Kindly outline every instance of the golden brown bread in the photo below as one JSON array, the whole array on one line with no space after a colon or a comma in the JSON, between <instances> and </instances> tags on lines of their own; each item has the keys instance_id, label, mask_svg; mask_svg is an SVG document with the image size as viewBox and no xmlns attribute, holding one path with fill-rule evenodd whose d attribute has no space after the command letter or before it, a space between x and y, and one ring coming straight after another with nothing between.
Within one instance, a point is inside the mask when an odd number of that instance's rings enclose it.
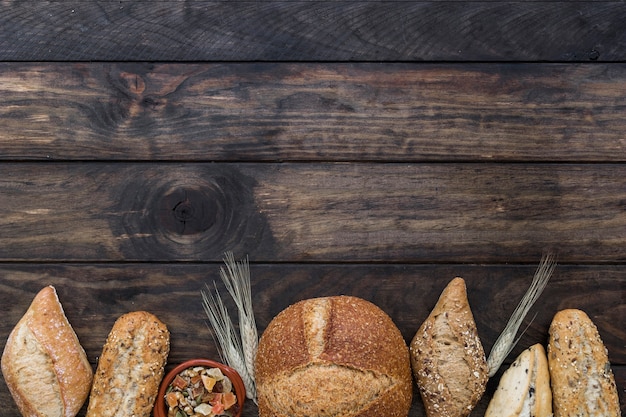
<instances>
[{"instance_id":1,"label":"golden brown bread","mask_svg":"<svg viewBox=\"0 0 626 417\"><path fill-rule=\"evenodd\" d=\"M412 398L412 381L407 345L399 331L389 316L371 302L352 296L335 296L304 300L285 309L271 321L260 339L256 360L256 378L259 412L260 417L338 416L347 417L383 416L394 417L404 417L408 414Z\"/></svg>"},{"instance_id":2,"label":"golden brown bread","mask_svg":"<svg viewBox=\"0 0 626 417\"><path fill-rule=\"evenodd\" d=\"M548 358L552 388L554 416L559 417L573 416L606 417L620 416L621 412L615 380L609 363L607 350L601 339L597 328L585 312L575 309L566 309L556 313L549 328Z\"/></svg>"},{"instance_id":3,"label":"golden brown bread","mask_svg":"<svg viewBox=\"0 0 626 417\"><path fill-rule=\"evenodd\" d=\"M412 340L410 346L411 362L414 375L428 416L447 417L463 417L469 415L484 393L488 377L488 369L485 354L477 330L467 297L464 279L456 277L446 286L435 306Z\"/></svg>"},{"instance_id":4,"label":"golden brown bread","mask_svg":"<svg viewBox=\"0 0 626 417\"><path fill-rule=\"evenodd\" d=\"M36 295L27 311L9 335L2 357L2 371L9 390L23 416L54 417L73 417L78 413L88 396L92 381L93 371L84 351L75 333L66 317L54 287L48 285Z\"/></svg>"},{"instance_id":5,"label":"golden brown bread","mask_svg":"<svg viewBox=\"0 0 626 417\"><path fill-rule=\"evenodd\" d=\"M523 351L503 374L485 413L485 417L552 417L552 399L548 363L545 350L541 344L536 344Z\"/></svg>"},{"instance_id":6,"label":"golden brown bread","mask_svg":"<svg viewBox=\"0 0 626 417\"><path fill-rule=\"evenodd\" d=\"M122 416L149 417L155 402L159 385L163 377L165 364L169 353L170 337L167 327L153 314L143 311L129 312L118 318L108 336L99 360L90 396L86 417L105 417Z\"/></svg>"}]
</instances>

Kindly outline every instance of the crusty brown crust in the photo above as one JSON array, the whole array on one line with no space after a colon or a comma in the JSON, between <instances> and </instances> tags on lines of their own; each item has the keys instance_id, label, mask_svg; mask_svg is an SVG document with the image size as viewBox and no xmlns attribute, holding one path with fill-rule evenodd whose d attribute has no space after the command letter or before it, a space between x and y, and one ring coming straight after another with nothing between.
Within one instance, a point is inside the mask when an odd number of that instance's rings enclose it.
<instances>
[{"instance_id":1,"label":"crusty brown crust","mask_svg":"<svg viewBox=\"0 0 626 417\"><path fill-rule=\"evenodd\" d=\"M264 331L260 339L256 357L255 376L258 386L258 381L276 374L287 372L297 367L306 365L310 358L307 346L303 319L293 319L303 317L303 310L306 305L306 302L299 302L282 311L272 320ZM288 339L283 335L289 335Z\"/></svg>"},{"instance_id":2,"label":"crusty brown crust","mask_svg":"<svg viewBox=\"0 0 626 417\"><path fill-rule=\"evenodd\" d=\"M611 417L620 416L620 408L617 390L613 374L609 363L607 350L601 339L597 328L585 312L575 309L566 309L556 313L549 328L548 358L553 397L554 417L579 416L577 415Z\"/></svg>"},{"instance_id":3,"label":"crusty brown crust","mask_svg":"<svg viewBox=\"0 0 626 417\"><path fill-rule=\"evenodd\" d=\"M412 397L412 381L407 346L402 336L390 317L374 304L360 298L347 296L336 296L304 300L285 309L274 318L263 333L259 343L256 364L256 377L259 411L261 417L303 416L307 415L352 417L387 416L406 417L410 408Z\"/></svg>"},{"instance_id":4,"label":"crusty brown crust","mask_svg":"<svg viewBox=\"0 0 626 417\"><path fill-rule=\"evenodd\" d=\"M110 417L122 415L140 417L149 417L152 410L163 375L170 345L170 336L166 325L152 314L144 311L136 311L124 315L118 318L108 336L99 360L89 400L86 417Z\"/></svg>"},{"instance_id":5,"label":"crusty brown crust","mask_svg":"<svg viewBox=\"0 0 626 417\"><path fill-rule=\"evenodd\" d=\"M468 301L464 279L456 277L446 286L435 306L412 340L410 346L412 369L428 416L449 417L463 417L469 415L484 393L488 377L488 368L483 348L477 333L476 325Z\"/></svg>"},{"instance_id":6,"label":"crusty brown crust","mask_svg":"<svg viewBox=\"0 0 626 417\"><path fill-rule=\"evenodd\" d=\"M550 378L547 354L544 348L541 344L536 344L528 348L533 354L535 365L535 378L534 382L535 396L535 403L532 415L536 417L548 417L552 416L552 394L550 386Z\"/></svg>"},{"instance_id":7,"label":"crusty brown crust","mask_svg":"<svg viewBox=\"0 0 626 417\"><path fill-rule=\"evenodd\" d=\"M7 385L22 415L27 416L41 416L52 417L48 407L44 410L45 404L37 405L37 400L33 396L43 396L43 392L33 392L32 380L28 389L24 388L27 381L23 380L24 374L47 375L52 377L51 385L58 387L56 398L51 398L51 402L58 402L60 415L66 417L73 417L79 412L89 393L93 374L91 366L77 336L66 317L54 287L48 285L36 295L27 311L14 328L7 341L2 358L2 371ZM20 349L26 343L35 348L29 351ZM45 368L26 370L21 367L41 366ZM38 355L39 360L32 356Z\"/></svg>"}]
</instances>

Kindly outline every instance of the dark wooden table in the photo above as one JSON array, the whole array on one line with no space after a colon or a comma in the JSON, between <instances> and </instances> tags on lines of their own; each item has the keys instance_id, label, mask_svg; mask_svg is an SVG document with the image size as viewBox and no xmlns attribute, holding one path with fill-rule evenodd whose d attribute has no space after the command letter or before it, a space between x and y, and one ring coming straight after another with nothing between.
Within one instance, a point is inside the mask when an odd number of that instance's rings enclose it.
<instances>
[{"instance_id":1,"label":"dark wooden table","mask_svg":"<svg viewBox=\"0 0 626 417\"><path fill-rule=\"evenodd\" d=\"M408 342L431 309L444 286L455 276L464 276L481 339L487 352L527 287L543 252L556 251L559 264L549 285L522 327L529 325L508 362L524 348L547 339L547 328L555 312L564 308L581 308L594 320L609 351L624 414L626 410L626 7L623 2L349 2L268 1L262 2L130 2L125 1L7 2L0 9L0 272L1 344L42 286L53 284L91 362L95 363L114 320L127 311L149 310L166 322L172 333L171 365L195 356L218 357L201 304L200 289L218 280L225 250L250 259L254 307L260 332L280 310L303 298L347 293L368 299L389 313ZM4 417L19 415L2 380L0 391ZM473 416L481 416L498 381L494 377ZM425 415L416 393L410 416ZM256 408L248 402L244 415L257 416Z\"/></svg>"}]
</instances>

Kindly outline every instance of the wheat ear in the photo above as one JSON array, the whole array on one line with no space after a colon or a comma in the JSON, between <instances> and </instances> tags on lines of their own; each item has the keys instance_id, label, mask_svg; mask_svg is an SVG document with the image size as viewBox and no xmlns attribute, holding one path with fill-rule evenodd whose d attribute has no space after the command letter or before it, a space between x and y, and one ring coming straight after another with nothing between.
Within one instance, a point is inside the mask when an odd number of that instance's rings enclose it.
<instances>
[{"instance_id":1,"label":"wheat ear","mask_svg":"<svg viewBox=\"0 0 626 417\"><path fill-rule=\"evenodd\" d=\"M249 375L254 379L255 373L255 360L258 347L258 337L257 330L252 303L250 277L249 264L247 258L239 263L235 262L232 252L226 252L224 261L226 268L220 268L220 274L223 282L234 301L238 309L239 323L239 327L245 363Z\"/></svg>"},{"instance_id":2,"label":"wheat ear","mask_svg":"<svg viewBox=\"0 0 626 417\"><path fill-rule=\"evenodd\" d=\"M489 377L494 376L502 364L519 340L521 336L516 339L515 337L520 326L527 313L542 293L556 266L556 261L553 254L548 254L543 256L541 261L534 275L531 285L514 311L507 324L494 344L487 360L489 371Z\"/></svg>"},{"instance_id":3,"label":"wheat ear","mask_svg":"<svg viewBox=\"0 0 626 417\"><path fill-rule=\"evenodd\" d=\"M221 348L220 352L220 356L223 362L237 371L243 380L246 391L246 396L256 403L256 388L254 378L248 373L243 354L241 342L237 336L232 322L227 309L219 295L217 288L215 288L216 297L210 293L210 289L207 284L207 291L201 291L204 309L214 332L214 336L217 340Z\"/></svg>"}]
</instances>

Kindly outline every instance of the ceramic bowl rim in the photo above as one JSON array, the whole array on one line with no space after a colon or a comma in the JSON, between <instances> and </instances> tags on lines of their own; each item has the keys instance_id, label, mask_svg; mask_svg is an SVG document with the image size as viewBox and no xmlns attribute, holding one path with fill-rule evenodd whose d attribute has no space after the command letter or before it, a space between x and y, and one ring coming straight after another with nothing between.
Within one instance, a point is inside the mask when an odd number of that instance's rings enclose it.
<instances>
[{"instance_id":1,"label":"ceramic bowl rim","mask_svg":"<svg viewBox=\"0 0 626 417\"><path fill-rule=\"evenodd\" d=\"M234 369L222 363L206 358L195 358L183 362L177 365L166 373L160 384L154 407L154 417L167 417L167 412L165 408L165 403L164 399L167 388L177 374L188 368L196 366L203 366L221 369L224 375L231 379L237 398L237 402L239 405L239 412L233 417L240 417L242 412L246 396L245 387L239 373Z\"/></svg>"}]
</instances>

